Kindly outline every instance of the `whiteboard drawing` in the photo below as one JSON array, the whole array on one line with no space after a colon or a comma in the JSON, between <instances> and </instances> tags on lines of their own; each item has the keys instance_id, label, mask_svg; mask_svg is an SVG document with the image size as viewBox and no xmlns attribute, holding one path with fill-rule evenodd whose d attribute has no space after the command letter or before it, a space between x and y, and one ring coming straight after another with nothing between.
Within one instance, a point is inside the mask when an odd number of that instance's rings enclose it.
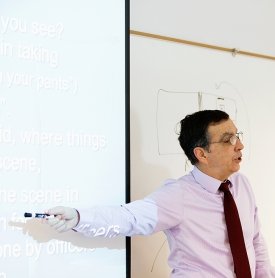
<instances>
[{"instance_id":1,"label":"whiteboard drawing","mask_svg":"<svg viewBox=\"0 0 275 278\"><path fill-rule=\"evenodd\" d=\"M178 142L178 137L180 125L180 120L184 118L188 114L194 113L196 111L210 109L215 109L222 110L228 113L230 117L239 129L239 131L243 131L245 135L249 135L249 127L246 113L246 109L243 108L237 94L232 93L232 87L230 87L230 83L222 82L210 93L197 91L198 92L180 92L168 91L163 89L159 89L157 95L156 123L157 129L156 128L158 144L158 155L172 155L183 154L182 150ZM228 86L231 92L227 94L224 88L228 89ZM242 111L240 116L240 111Z\"/></svg>"}]
</instances>

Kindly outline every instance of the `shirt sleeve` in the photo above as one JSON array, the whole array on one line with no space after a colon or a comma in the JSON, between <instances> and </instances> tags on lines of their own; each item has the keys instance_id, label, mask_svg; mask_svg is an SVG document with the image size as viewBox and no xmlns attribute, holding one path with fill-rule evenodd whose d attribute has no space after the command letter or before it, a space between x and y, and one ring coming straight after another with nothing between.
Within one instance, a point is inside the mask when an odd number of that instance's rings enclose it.
<instances>
[{"instance_id":1,"label":"shirt sleeve","mask_svg":"<svg viewBox=\"0 0 275 278\"><path fill-rule=\"evenodd\" d=\"M78 224L74 229L74 230L84 234L85 236L92 237L102 236L107 237L114 237L118 235L128 236L139 235L148 235L153 232L157 222L157 208L153 200L146 198L145 199L132 202L131 203L119 206L103 206L93 207L89 209L78 210L80 215L80 220Z\"/></svg>"},{"instance_id":2,"label":"shirt sleeve","mask_svg":"<svg viewBox=\"0 0 275 278\"><path fill-rule=\"evenodd\" d=\"M251 200L251 204L252 222L254 219L254 228L252 232L254 254L255 256L255 278L275 278L275 272L273 267L271 266L267 247L263 236L260 230L260 223L258 213L258 209L257 209L255 197L251 186L249 181L246 176L239 174L238 173L237 177L241 178L242 188L246 188L246 192L242 192L243 196L248 195L245 197Z\"/></svg>"},{"instance_id":3,"label":"shirt sleeve","mask_svg":"<svg viewBox=\"0 0 275 278\"><path fill-rule=\"evenodd\" d=\"M178 208L178 203L175 198L179 198L178 186L177 183L169 181L158 190L153 193L142 200L138 200L121 206L101 206L88 209L78 210L80 217L80 221L74 230L82 233L87 236L92 237L100 236L109 237L113 237L119 235L127 236L140 235L147 235L168 229L176 225L180 222L181 213L181 209Z\"/></svg>"},{"instance_id":4,"label":"shirt sleeve","mask_svg":"<svg viewBox=\"0 0 275 278\"><path fill-rule=\"evenodd\" d=\"M263 237L261 233L260 232L260 228L259 221L257 213L257 209L256 207L255 214L255 231L253 240L254 250L255 250L256 264L255 278L275 278L275 271L274 267L271 266L268 253L268 250Z\"/></svg>"}]
</instances>

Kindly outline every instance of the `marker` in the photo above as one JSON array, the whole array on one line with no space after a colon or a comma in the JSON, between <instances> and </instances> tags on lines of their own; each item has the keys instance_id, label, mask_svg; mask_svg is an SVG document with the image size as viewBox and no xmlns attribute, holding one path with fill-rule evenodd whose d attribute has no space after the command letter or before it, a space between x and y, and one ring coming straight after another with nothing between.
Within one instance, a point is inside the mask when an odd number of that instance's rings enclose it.
<instances>
[{"instance_id":1,"label":"marker","mask_svg":"<svg viewBox=\"0 0 275 278\"><path fill-rule=\"evenodd\" d=\"M47 218L52 218L56 216L57 215L52 215L44 213L31 213L25 212L24 215L24 217L30 218L28 217L41 218L45 218L49 219Z\"/></svg>"}]
</instances>

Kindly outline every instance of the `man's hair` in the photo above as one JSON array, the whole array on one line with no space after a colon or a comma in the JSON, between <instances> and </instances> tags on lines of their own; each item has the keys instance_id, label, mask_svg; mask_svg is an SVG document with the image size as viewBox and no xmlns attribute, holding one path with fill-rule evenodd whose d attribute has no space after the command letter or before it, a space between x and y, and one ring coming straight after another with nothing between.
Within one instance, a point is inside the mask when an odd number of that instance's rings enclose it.
<instances>
[{"instance_id":1,"label":"man's hair","mask_svg":"<svg viewBox=\"0 0 275 278\"><path fill-rule=\"evenodd\" d=\"M181 147L188 158L193 165L197 163L198 161L193 151L195 147L201 147L207 149L209 146L209 140L208 127L213 124L216 124L222 121L228 120L229 116L226 112L218 110L205 110L199 111L188 115L179 122L181 127L180 132L178 139Z\"/></svg>"}]
</instances>

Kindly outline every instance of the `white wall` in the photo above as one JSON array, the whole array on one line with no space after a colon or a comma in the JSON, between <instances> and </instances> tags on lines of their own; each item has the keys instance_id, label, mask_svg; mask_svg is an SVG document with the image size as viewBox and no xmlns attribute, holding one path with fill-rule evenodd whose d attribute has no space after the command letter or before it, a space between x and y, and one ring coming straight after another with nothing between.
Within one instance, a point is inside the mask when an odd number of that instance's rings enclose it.
<instances>
[{"instance_id":1,"label":"white wall","mask_svg":"<svg viewBox=\"0 0 275 278\"><path fill-rule=\"evenodd\" d=\"M158 89L166 89L171 91L217 93L237 100L239 115L238 124L244 128L246 133L246 148L241 170L250 178L258 203L264 236L267 241L273 266L275 262L275 243L273 236L275 229L270 211L275 211L275 206L272 201L275 191L268 174L262 175L273 171L272 148L267 150L265 144L275 141L274 131L268 119L275 117L273 110L275 91L275 61L240 56L232 57L231 53L227 53L134 36L131 36L131 167L132 201L143 197L157 188L165 178L182 176L189 168L185 169L185 155L159 155L157 150L156 113L156 102ZM275 26L275 20L271 13L275 7L275 1L233 1L229 2L221 1L160 1L131 0L131 29L231 48L238 48L242 50L275 56L275 39L272 35L272 26ZM166 238L160 233L149 237L137 237L132 239L132 278L148 277L163 278L168 277L170 272L166 262L169 251L166 243L161 247ZM217 85L222 83L226 85L221 91L217 91ZM155 267L151 273L153 263Z\"/></svg>"},{"instance_id":2,"label":"white wall","mask_svg":"<svg viewBox=\"0 0 275 278\"><path fill-rule=\"evenodd\" d=\"M182 0L130 0L130 21L131 29L160 34L190 40L223 46L231 48L237 48L254 52L261 52L275 56L275 39L273 35L273 29L275 25L274 11L275 7L275 2L272 0L243 0L239 1L235 0L230 1L208 0L209 1L197 0L190 1Z\"/></svg>"}]
</instances>

